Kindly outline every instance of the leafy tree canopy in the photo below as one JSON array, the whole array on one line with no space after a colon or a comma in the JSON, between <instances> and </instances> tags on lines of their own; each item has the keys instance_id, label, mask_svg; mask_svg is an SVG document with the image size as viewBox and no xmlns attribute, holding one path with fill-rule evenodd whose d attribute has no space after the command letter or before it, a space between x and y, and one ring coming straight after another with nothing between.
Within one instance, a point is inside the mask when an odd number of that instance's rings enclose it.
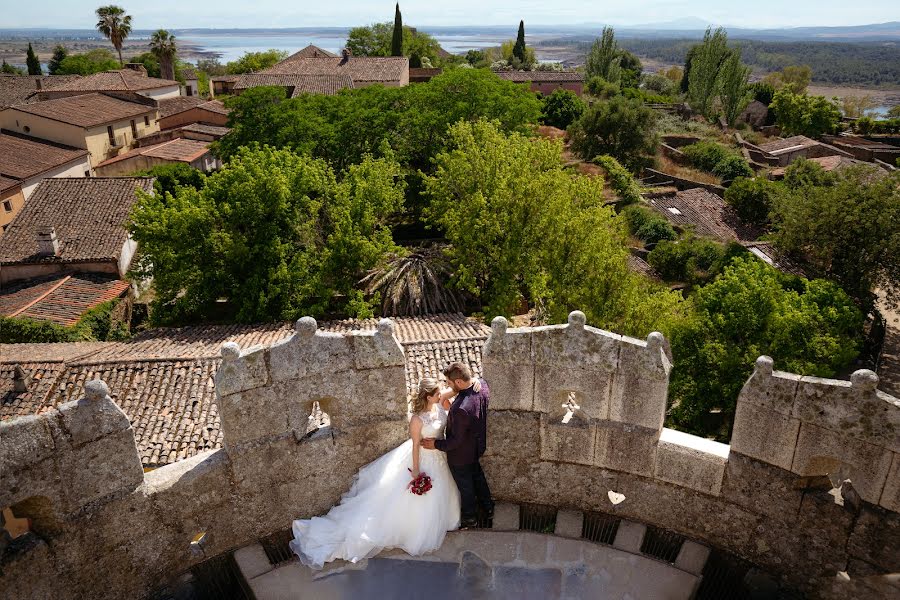
<instances>
[{"instance_id":1,"label":"leafy tree canopy","mask_svg":"<svg viewBox=\"0 0 900 600\"><path fill-rule=\"evenodd\" d=\"M172 163L159 165L147 170L136 172L134 176L155 177L154 186L156 194L164 198L166 193L176 195L179 187L187 186L199 190L205 185L206 175L201 171L185 163Z\"/></svg>"},{"instance_id":2,"label":"leafy tree canopy","mask_svg":"<svg viewBox=\"0 0 900 600\"><path fill-rule=\"evenodd\" d=\"M654 154L658 140L654 129L656 121L656 113L638 100L616 96L605 102L596 102L585 111L581 117L570 126L569 131L573 151L586 160L591 160L599 155L609 154L631 169L639 167L649 155Z\"/></svg>"},{"instance_id":3,"label":"leafy tree canopy","mask_svg":"<svg viewBox=\"0 0 900 600\"><path fill-rule=\"evenodd\" d=\"M580 117L586 107L585 103L572 91L561 89L556 89L548 96L544 98L541 121L545 124L562 129L566 129L573 121Z\"/></svg>"},{"instance_id":4,"label":"leafy tree canopy","mask_svg":"<svg viewBox=\"0 0 900 600\"><path fill-rule=\"evenodd\" d=\"M784 87L774 95L770 108L774 111L776 122L785 134L792 135L799 134L811 137L818 137L827 133L833 133L836 129L841 117L841 112L835 104L824 97L793 93Z\"/></svg>"},{"instance_id":5,"label":"leafy tree canopy","mask_svg":"<svg viewBox=\"0 0 900 600\"><path fill-rule=\"evenodd\" d=\"M120 64L110 50L102 49L97 49L81 54L67 56L59 63L59 67L54 74L61 75L89 75L108 70L112 70L120 68Z\"/></svg>"},{"instance_id":6,"label":"leafy tree canopy","mask_svg":"<svg viewBox=\"0 0 900 600\"><path fill-rule=\"evenodd\" d=\"M398 164L389 156L378 159L365 156L360 164L351 166L339 182L326 162L284 150L256 146L240 150L222 170L208 177L203 188L177 187L175 195L142 194L128 227L143 251L136 272L141 277L153 276L156 295L153 305L153 319L157 322L201 320L219 316L217 305L226 298L232 319L247 322L297 318L305 314L320 315L327 310L354 307L356 314L371 315L354 287L363 275L396 250L385 222L402 205L403 187Z\"/></svg>"},{"instance_id":7,"label":"leafy tree canopy","mask_svg":"<svg viewBox=\"0 0 900 600\"><path fill-rule=\"evenodd\" d=\"M354 56L392 56L394 32L394 22L377 23L367 26L354 27L349 32L346 46ZM402 55L409 57L415 56L421 59L427 58L432 64L438 64L440 56L440 46L436 39L426 33L417 31L408 26L402 25Z\"/></svg>"},{"instance_id":8,"label":"leafy tree canopy","mask_svg":"<svg viewBox=\"0 0 900 600\"><path fill-rule=\"evenodd\" d=\"M488 316L517 314L525 301L550 322L562 322L573 308L584 310L592 324L642 337L652 330L662 328L679 313L680 296L663 289L651 289L645 281L627 270L624 226L611 209L604 204L602 179L583 176L563 168L560 142L528 138L517 133L506 135L495 122L456 123L449 131L449 149L437 156L435 174L425 179L425 190L432 201L426 213L428 220L443 231L451 245L447 252L455 272L453 284L481 298Z\"/></svg>"},{"instance_id":9,"label":"leafy tree canopy","mask_svg":"<svg viewBox=\"0 0 900 600\"><path fill-rule=\"evenodd\" d=\"M57 45L54 49L53 55L48 62L48 72L52 75L57 73L63 60L68 56L68 51L63 45Z\"/></svg>"},{"instance_id":10,"label":"leafy tree canopy","mask_svg":"<svg viewBox=\"0 0 900 600\"><path fill-rule=\"evenodd\" d=\"M288 55L287 51L272 49L264 51L252 52L247 52L237 60L227 63L226 68L227 73L232 74L240 74L254 72L259 72L273 66L277 63L285 59Z\"/></svg>"}]
</instances>

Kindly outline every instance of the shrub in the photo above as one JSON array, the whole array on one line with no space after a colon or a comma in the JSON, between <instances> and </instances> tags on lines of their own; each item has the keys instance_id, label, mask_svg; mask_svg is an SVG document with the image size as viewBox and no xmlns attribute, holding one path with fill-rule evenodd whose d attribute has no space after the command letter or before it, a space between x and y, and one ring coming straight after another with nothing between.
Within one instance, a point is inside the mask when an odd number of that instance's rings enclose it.
<instances>
[{"instance_id":1,"label":"shrub","mask_svg":"<svg viewBox=\"0 0 900 600\"><path fill-rule=\"evenodd\" d=\"M749 85L749 90L754 100L756 100L768 106L771 103L776 91L774 86L770 83L764 82L757 82Z\"/></svg>"},{"instance_id":2,"label":"shrub","mask_svg":"<svg viewBox=\"0 0 900 600\"><path fill-rule=\"evenodd\" d=\"M621 90L617 84L610 82L599 76L589 77L586 83L585 88L588 94L595 97L603 99L608 99L620 94Z\"/></svg>"},{"instance_id":3,"label":"shrub","mask_svg":"<svg viewBox=\"0 0 900 600\"><path fill-rule=\"evenodd\" d=\"M726 255L724 247L714 241L700 238L689 238L679 241L663 240L649 253L648 262L665 281L680 281L690 283L701 281L718 271Z\"/></svg>"},{"instance_id":4,"label":"shrub","mask_svg":"<svg viewBox=\"0 0 900 600\"><path fill-rule=\"evenodd\" d=\"M629 205L620 213L625 222L628 230L631 235L636 235L638 230L640 230L648 221L659 218L647 208L639 205Z\"/></svg>"},{"instance_id":5,"label":"shrub","mask_svg":"<svg viewBox=\"0 0 900 600\"><path fill-rule=\"evenodd\" d=\"M744 158L722 145L714 142L702 141L682 148L682 152L686 155L692 166L718 176L725 180L730 180L741 176L750 177L754 174L748 163Z\"/></svg>"},{"instance_id":6,"label":"shrub","mask_svg":"<svg viewBox=\"0 0 900 600\"><path fill-rule=\"evenodd\" d=\"M641 201L640 188L631 173L626 169L614 158L608 155L603 155L594 159L594 162L601 166L605 170L611 186L624 204L633 204Z\"/></svg>"},{"instance_id":7,"label":"shrub","mask_svg":"<svg viewBox=\"0 0 900 600\"><path fill-rule=\"evenodd\" d=\"M580 117L586 107L585 103L572 91L561 89L557 89L544 99L541 120L543 124L562 129L566 129L573 121Z\"/></svg>"},{"instance_id":8,"label":"shrub","mask_svg":"<svg viewBox=\"0 0 900 600\"><path fill-rule=\"evenodd\" d=\"M647 244L655 244L664 240L673 240L677 238L677 235L670 223L661 218L648 221L638 229L635 235Z\"/></svg>"},{"instance_id":9,"label":"shrub","mask_svg":"<svg viewBox=\"0 0 900 600\"><path fill-rule=\"evenodd\" d=\"M862 117L856 120L854 126L857 132L863 135L869 135L873 131L875 122L872 118L865 116L867 117Z\"/></svg>"},{"instance_id":10,"label":"shrub","mask_svg":"<svg viewBox=\"0 0 900 600\"><path fill-rule=\"evenodd\" d=\"M591 160L598 155L609 154L630 168L637 168L645 162L647 156L654 154L657 144L657 138L655 130L656 114L653 110L646 107L639 101L618 96L607 101L594 103L569 129L572 150L586 160Z\"/></svg>"},{"instance_id":11,"label":"shrub","mask_svg":"<svg viewBox=\"0 0 900 600\"><path fill-rule=\"evenodd\" d=\"M746 222L758 225L762 225L769 221L769 214L774 205L775 195L779 185L764 178L755 178L737 177L725 193L725 201L734 208L739 217Z\"/></svg>"},{"instance_id":12,"label":"shrub","mask_svg":"<svg viewBox=\"0 0 900 600\"><path fill-rule=\"evenodd\" d=\"M84 313L77 323L68 327L49 321L12 317L0 317L0 343L48 343L82 341L111 341L125 339L128 335L128 325L114 320L113 311L118 306L119 300L112 300L100 304Z\"/></svg>"},{"instance_id":13,"label":"shrub","mask_svg":"<svg viewBox=\"0 0 900 600\"><path fill-rule=\"evenodd\" d=\"M752 177L754 172L747 161L743 157L735 155L731 155L726 157L722 160L713 168L712 173L720 177L727 182L739 177Z\"/></svg>"}]
</instances>

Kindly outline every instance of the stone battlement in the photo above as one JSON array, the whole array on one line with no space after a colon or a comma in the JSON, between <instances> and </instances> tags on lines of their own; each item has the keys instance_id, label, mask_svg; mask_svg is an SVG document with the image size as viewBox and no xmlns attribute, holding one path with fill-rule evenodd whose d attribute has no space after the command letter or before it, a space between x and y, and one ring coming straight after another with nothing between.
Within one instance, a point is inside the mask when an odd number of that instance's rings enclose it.
<instances>
[{"instance_id":1,"label":"stone battlement","mask_svg":"<svg viewBox=\"0 0 900 600\"><path fill-rule=\"evenodd\" d=\"M841 570L858 577L900 570L900 401L875 390L875 374L859 370L848 383L775 372L771 359L761 357L739 397L731 446L663 428L670 365L662 335L653 333L644 342L592 328L575 311L566 325L511 329L503 318L495 319L484 353L483 370L492 390L489 450L483 463L497 499L604 513L670 530L734 554L805 590ZM339 334L318 331L314 319L303 318L292 336L273 345L246 349L225 343L215 384L226 447L143 473L130 424L99 380L86 384L84 398L39 415L0 423L0 508L11 507L16 517L30 517L36 541L27 548L5 547L0 581L13 598L72 597L140 597L193 564L286 528L293 519L324 513L348 487L357 469L403 441L406 436L405 356L388 320L381 321L376 331ZM306 435L314 405L329 414L329 435Z\"/></svg>"}]
</instances>

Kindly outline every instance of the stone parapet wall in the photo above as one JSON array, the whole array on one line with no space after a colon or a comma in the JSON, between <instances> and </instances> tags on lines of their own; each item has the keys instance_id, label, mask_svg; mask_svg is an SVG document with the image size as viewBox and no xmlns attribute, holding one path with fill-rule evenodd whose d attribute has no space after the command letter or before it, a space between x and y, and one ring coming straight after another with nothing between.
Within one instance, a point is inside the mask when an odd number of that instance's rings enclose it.
<instances>
[{"instance_id":1,"label":"stone parapet wall","mask_svg":"<svg viewBox=\"0 0 900 600\"><path fill-rule=\"evenodd\" d=\"M735 554L806 591L842 570L858 578L900 570L900 516L897 511L898 400L875 391L875 375L861 370L850 383L795 376L774 371L770 360L762 358L741 393L731 447L663 428L670 363L659 333L642 342L589 327L576 311L565 325L517 330L496 319L484 353L484 373L492 388L489 450L483 461L496 498L512 502L548 504L567 510L607 512L630 521L658 526ZM300 319L292 337L271 346L245 349L226 343L216 383L225 447L143 474L128 420L110 399L102 381L86 384L85 398L34 417L22 418L0 424L0 507L31 518L38 541L26 550L6 548L0 582L10 598L138 598L196 563L289 527L291 520L324 513L347 490L357 469L402 442L406 436L405 357L387 320L375 332L344 334L321 333L312 319ZM316 403L330 416L331 427L307 436L308 416Z\"/></svg>"}]
</instances>

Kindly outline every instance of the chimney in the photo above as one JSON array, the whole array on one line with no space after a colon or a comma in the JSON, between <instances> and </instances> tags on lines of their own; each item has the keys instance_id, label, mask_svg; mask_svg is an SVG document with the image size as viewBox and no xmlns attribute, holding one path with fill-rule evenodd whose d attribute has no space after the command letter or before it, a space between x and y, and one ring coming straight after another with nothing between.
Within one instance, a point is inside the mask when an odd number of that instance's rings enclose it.
<instances>
[{"instance_id":1,"label":"chimney","mask_svg":"<svg viewBox=\"0 0 900 600\"><path fill-rule=\"evenodd\" d=\"M126 63L125 66L126 69L132 70L144 76L148 76L145 66L141 63Z\"/></svg>"},{"instance_id":2,"label":"chimney","mask_svg":"<svg viewBox=\"0 0 900 600\"><path fill-rule=\"evenodd\" d=\"M38 254L41 256L58 256L59 252L59 244L55 230L52 226L48 228L42 228L37 231Z\"/></svg>"},{"instance_id":3,"label":"chimney","mask_svg":"<svg viewBox=\"0 0 900 600\"><path fill-rule=\"evenodd\" d=\"M15 392L20 393L28 392L31 382L31 378L20 365L15 365L13 384Z\"/></svg>"},{"instance_id":4,"label":"chimney","mask_svg":"<svg viewBox=\"0 0 900 600\"><path fill-rule=\"evenodd\" d=\"M40 76L35 79L35 83L36 89L38 91L42 90L42 81L43 77Z\"/></svg>"},{"instance_id":5,"label":"chimney","mask_svg":"<svg viewBox=\"0 0 900 600\"><path fill-rule=\"evenodd\" d=\"M351 50L346 47L342 49L342 55L343 59L342 62L347 62L351 58L352 54Z\"/></svg>"}]
</instances>

